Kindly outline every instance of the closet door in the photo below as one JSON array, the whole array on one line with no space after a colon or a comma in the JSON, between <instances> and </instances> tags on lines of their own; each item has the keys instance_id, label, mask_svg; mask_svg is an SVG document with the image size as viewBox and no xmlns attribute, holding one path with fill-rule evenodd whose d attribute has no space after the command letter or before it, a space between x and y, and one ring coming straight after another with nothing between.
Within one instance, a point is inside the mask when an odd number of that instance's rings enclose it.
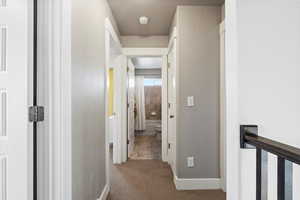
<instances>
[{"instance_id":1,"label":"closet door","mask_svg":"<svg viewBox=\"0 0 300 200\"><path fill-rule=\"evenodd\" d=\"M30 13L29 7L32 2L28 0L0 0L0 200L28 200L31 193L29 187L31 184L29 181L32 176L31 171L32 166L29 151L29 141L33 141L29 132L28 114L29 80L29 74L31 67L30 61L32 37L31 33L29 12Z\"/></svg>"},{"instance_id":2,"label":"closet door","mask_svg":"<svg viewBox=\"0 0 300 200\"><path fill-rule=\"evenodd\" d=\"M176 80L176 39L174 39L168 54L168 156L169 164L171 165L173 172L176 172L176 116Z\"/></svg>"}]
</instances>

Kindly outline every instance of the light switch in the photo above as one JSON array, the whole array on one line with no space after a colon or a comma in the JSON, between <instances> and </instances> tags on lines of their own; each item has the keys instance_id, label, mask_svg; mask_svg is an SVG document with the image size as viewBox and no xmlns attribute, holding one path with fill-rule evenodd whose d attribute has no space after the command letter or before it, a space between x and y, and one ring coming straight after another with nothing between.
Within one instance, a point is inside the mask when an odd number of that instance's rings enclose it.
<instances>
[{"instance_id":1,"label":"light switch","mask_svg":"<svg viewBox=\"0 0 300 200\"><path fill-rule=\"evenodd\" d=\"M190 168L194 167L194 157L187 157L187 166Z\"/></svg>"},{"instance_id":2,"label":"light switch","mask_svg":"<svg viewBox=\"0 0 300 200\"><path fill-rule=\"evenodd\" d=\"M188 96L187 99L187 106L190 107L194 106L194 96Z\"/></svg>"}]
</instances>

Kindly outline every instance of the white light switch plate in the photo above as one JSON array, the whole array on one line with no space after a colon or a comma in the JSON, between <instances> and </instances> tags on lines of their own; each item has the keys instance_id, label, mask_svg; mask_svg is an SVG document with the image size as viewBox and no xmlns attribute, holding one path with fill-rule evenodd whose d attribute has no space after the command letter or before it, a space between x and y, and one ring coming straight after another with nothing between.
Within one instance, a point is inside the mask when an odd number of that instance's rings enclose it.
<instances>
[{"instance_id":1,"label":"white light switch plate","mask_svg":"<svg viewBox=\"0 0 300 200\"><path fill-rule=\"evenodd\" d=\"M187 166L190 168L194 167L194 157L188 157L187 160Z\"/></svg>"},{"instance_id":2,"label":"white light switch plate","mask_svg":"<svg viewBox=\"0 0 300 200\"><path fill-rule=\"evenodd\" d=\"M194 106L194 96L188 96L187 99L187 106L191 107Z\"/></svg>"}]
</instances>

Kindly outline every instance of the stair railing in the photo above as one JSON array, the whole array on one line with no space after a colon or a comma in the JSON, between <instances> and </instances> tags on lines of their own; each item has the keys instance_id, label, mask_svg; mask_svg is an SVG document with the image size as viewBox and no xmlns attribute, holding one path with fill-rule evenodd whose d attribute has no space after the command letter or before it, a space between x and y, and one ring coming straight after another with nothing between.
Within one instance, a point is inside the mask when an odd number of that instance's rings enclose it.
<instances>
[{"instance_id":1,"label":"stair railing","mask_svg":"<svg viewBox=\"0 0 300 200\"><path fill-rule=\"evenodd\" d=\"M262 178L263 172L262 168L263 164L263 159L262 152L265 151L273 154L277 156L278 161L277 168L277 192L278 200L286 200L286 174L286 160L296 164L300 165L300 149L295 147L278 142L264 137L258 136L258 127L255 125L240 125L240 145L242 149L256 148L256 200L262 200Z\"/></svg>"}]
</instances>

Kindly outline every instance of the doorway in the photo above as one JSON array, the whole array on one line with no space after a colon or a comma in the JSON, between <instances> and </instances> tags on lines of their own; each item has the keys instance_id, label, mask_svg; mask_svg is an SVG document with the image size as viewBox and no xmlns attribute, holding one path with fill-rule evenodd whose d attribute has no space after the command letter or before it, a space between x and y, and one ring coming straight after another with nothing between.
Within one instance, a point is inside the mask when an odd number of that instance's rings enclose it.
<instances>
[{"instance_id":1,"label":"doorway","mask_svg":"<svg viewBox=\"0 0 300 200\"><path fill-rule=\"evenodd\" d=\"M162 159L162 74L161 70L162 66L162 57L147 57L139 56L135 57L129 58L128 63L129 70L128 75L129 84L128 95L128 135L129 141L128 145L129 159L138 160L145 160L149 159L160 160Z\"/></svg>"},{"instance_id":2,"label":"doorway","mask_svg":"<svg viewBox=\"0 0 300 200\"><path fill-rule=\"evenodd\" d=\"M167 103L167 49L163 48L123 48L123 52L127 59L127 94L127 134L126 151L129 159L158 159L167 162L168 158L167 149L168 149L167 132ZM145 98L139 101L136 101L137 96ZM143 92L143 95L134 95L138 92ZM138 115L138 111L145 113L142 115ZM154 100L150 97L155 97L159 100ZM151 101L156 101L159 103L151 103ZM145 116L140 119L137 118L140 116ZM153 96L152 91L156 91ZM138 150L143 148L143 152ZM151 89L152 87L156 87L156 89ZM139 105L142 100L143 104ZM140 107L140 110L135 108ZM145 96L147 91L147 97Z\"/></svg>"},{"instance_id":3,"label":"doorway","mask_svg":"<svg viewBox=\"0 0 300 200\"><path fill-rule=\"evenodd\" d=\"M60 143L64 142L65 143L64 141L69 141L69 139L64 139L66 140L60 140L63 142L60 142ZM165 151L163 150L167 148L164 148L163 144L164 145L163 143L162 145L162 151ZM69 153L67 152L69 151L62 151L65 153L62 155L67 154L65 152ZM57 152L55 151L60 152L60 149L54 151ZM65 134L60 134L62 135L65 137L67 137L63 135L67 135ZM67 102L69 101L65 100L64 99L64 103L66 101ZM65 185L71 185L69 184L62 184ZM65 131L68 132L69 132L69 130ZM69 112L65 112L63 113L67 113ZM69 169L67 167L66 167L66 169ZM163 158L164 153L162 156ZM60 56L63 57L65 56ZM63 93L65 92L60 92ZM64 124L66 123L61 123ZM67 146L68 146L68 145L64 145ZM65 166L61 167L62 168ZM66 182L68 181L63 181ZM57 77L59 77L58 75ZM63 99L62 97L61 99ZM63 116L62 118L64 118ZM59 162L58 164L60 164ZM69 170L67 170L65 170L67 171ZM109 180L108 178L107 180ZM59 40L58 39L58 41L59 41ZM122 61L121 60L121 62L122 62ZM62 61L62 63L63 63L63 62ZM64 67L64 69L65 69L65 68ZM69 93L68 92L68 94L69 94ZM162 98L163 98L163 97L162 96ZM68 105L68 104L67 103L67 105ZM65 108L65 107L64 106L64 108ZM56 118L55 117L55 119L56 119ZM58 118L57 117L57 119L58 119ZM64 128L64 130L65 130L65 129ZM57 133L58 133L58 132L57 131ZM71 145L69 145L69 146L70 146ZM56 147L56 149L57 149L57 148ZM58 167L57 166L57 168L58 168ZM59 167L59 169L60 169L60 168ZM58 171L58 170L57 169L57 171Z\"/></svg>"},{"instance_id":4,"label":"doorway","mask_svg":"<svg viewBox=\"0 0 300 200\"><path fill-rule=\"evenodd\" d=\"M116 33L113 28L111 22L106 18L106 41L106 82L106 113L106 142L107 170L109 172L109 158L112 157L112 162L115 164L120 164L124 161L122 149L122 137L124 130L124 126L123 121L127 118L124 115L124 100L126 103L126 99L124 99L124 90L127 88L122 84L125 80L124 76L125 70L124 70L122 50L121 44ZM107 172L107 177L110 174Z\"/></svg>"}]
</instances>

